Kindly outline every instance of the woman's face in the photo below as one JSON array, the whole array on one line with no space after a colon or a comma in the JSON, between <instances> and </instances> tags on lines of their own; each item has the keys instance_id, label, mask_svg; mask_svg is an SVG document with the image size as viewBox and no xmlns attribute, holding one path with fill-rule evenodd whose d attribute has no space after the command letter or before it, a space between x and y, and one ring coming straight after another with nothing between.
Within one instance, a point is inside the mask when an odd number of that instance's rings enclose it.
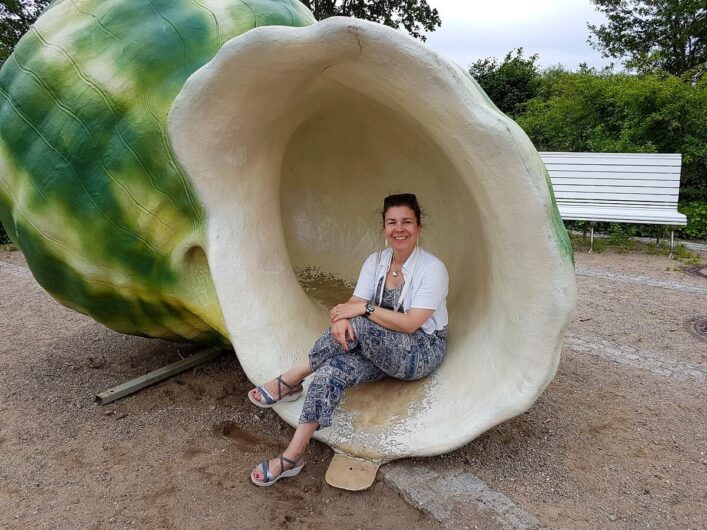
<instances>
[{"instance_id":1,"label":"woman's face","mask_svg":"<svg viewBox=\"0 0 707 530\"><path fill-rule=\"evenodd\" d=\"M386 238L389 244L394 250L403 251L412 251L416 245L418 236L421 228L413 210L407 206L394 206L387 209L384 215L384 227Z\"/></svg>"}]
</instances>

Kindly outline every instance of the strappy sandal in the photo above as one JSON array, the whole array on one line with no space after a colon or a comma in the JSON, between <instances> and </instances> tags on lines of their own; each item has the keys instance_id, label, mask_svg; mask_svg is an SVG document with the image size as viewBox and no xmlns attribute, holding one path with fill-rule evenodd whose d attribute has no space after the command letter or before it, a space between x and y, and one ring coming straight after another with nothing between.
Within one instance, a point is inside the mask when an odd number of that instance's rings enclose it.
<instances>
[{"instance_id":1,"label":"strappy sandal","mask_svg":"<svg viewBox=\"0 0 707 530\"><path fill-rule=\"evenodd\" d=\"M254 484L261 487L267 487L275 484L278 480L298 475L306 463L301 459L297 461L290 460L282 454L279 457L281 468L281 473L276 476L270 472L268 461L264 461L259 464L265 477L264 480L259 480L254 477L253 472L251 474L251 479ZM285 463L286 463L292 466L289 470L285 470Z\"/></svg>"},{"instance_id":2,"label":"strappy sandal","mask_svg":"<svg viewBox=\"0 0 707 530\"><path fill-rule=\"evenodd\" d=\"M284 381L280 375L276 379L278 383L277 398L273 397L263 386L256 387L261 396L261 400L257 400L252 394L252 390L248 392L248 397L253 404L261 408L270 408L279 403L295 401L301 397L303 391L302 384L295 385L291 385ZM282 391L283 386L287 388L289 391L288 395L283 396Z\"/></svg>"}]
</instances>

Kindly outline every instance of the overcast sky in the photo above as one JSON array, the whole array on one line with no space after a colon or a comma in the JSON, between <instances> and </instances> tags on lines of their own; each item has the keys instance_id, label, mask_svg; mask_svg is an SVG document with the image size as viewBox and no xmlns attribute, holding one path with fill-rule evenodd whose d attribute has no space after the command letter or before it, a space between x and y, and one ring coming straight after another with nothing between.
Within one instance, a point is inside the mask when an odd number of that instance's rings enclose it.
<instances>
[{"instance_id":1,"label":"overcast sky","mask_svg":"<svg viewBox=\"0 0 707 530\"><path fill-rule=\"evenodd\" d=\"M596 24L604 21L603 16L596 11L589 0L427 0L430 6L438 9L443 25L428 36L427 45L465 67L478 59L489 57L503 58L512 48L523 47L525 57L535 53L539 54L539 65L545 67L560 64L575 71L580 63L585 62L590 66L601 67L612 62L604 58L587 43L589 33L587 22Z\"/></svg>"}]
</instances>

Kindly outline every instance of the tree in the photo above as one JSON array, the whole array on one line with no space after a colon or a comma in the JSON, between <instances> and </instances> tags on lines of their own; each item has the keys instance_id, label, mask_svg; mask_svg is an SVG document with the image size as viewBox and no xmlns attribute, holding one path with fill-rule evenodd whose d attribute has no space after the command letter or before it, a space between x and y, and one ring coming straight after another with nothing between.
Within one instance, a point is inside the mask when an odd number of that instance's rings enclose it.
<instances>
[{"instance_id":1,"label":"tree","mask_svg":"<svg viewBox=\"0 0 707 530\"><path fill-rule=\"evenodd\" d=\"M437 9L429 7L427 0L301 0L302 3L312 10L317 20L321 20L334 16L348 16L381 23L389 27L398 28L403 27L410 35L423 41L427 40L422 31L432 32L442 24Z\"/></svg>"},{"instance_id":2,"label":"tree","mask_svg":"<svg viewBox=\"0 0 707 530\"><path fill-rule=\"evenodd\" d=\"M12 52L17 42L29 29L32 24L51 0L0 0L0 66Z\"/></svg>"},{"instance_id":3,"label":"tree","mask_svg":"<svg viewBox=\"0 0 707 530\"><path fill-rule=\"evenodd\" d=\"M518 48L507 53L500 65L496 58L488 58L477 61L469 66L469 72L479 83L487 94L501 111L515 118L522 113L526 103L537 95L541 82L541 75L536 64L538 58L537 54L532 55L527 59L523 57L523 48Z\"/></svg>"},{"instance_id":4,"label":"tree","mask_svg":"<svg viewBox=\"0 0 707 530\"><path fill-rule=\"evenodd\" d=\"M662 70L677 76L684 76L693 81L702 76L707 69L707 8L704 0L591 0L598 10L608 18L608 24L597 25L587 24L592 34L589 39L590 44L605 56L624 60L624 65L628 68L646 72Z\"/></svg>"},{"instance_id":5,"label":"tree","mask_svg":"<svg viewBox=\"0 0 707 530\"><path fill-rule=\"evenodd\" d=\"M707 119L707 78L694 83L685 83L675 76L650 74L638 75L599 73L586 69L579 72L553 71L551 76L545 77L542 93L526 104L526 112L516 119L539 150L578 152L613 152L622 153L639 152L682 153L683 159L680 196L682 200L707 200Z\"/></svg>"}]
</instances>

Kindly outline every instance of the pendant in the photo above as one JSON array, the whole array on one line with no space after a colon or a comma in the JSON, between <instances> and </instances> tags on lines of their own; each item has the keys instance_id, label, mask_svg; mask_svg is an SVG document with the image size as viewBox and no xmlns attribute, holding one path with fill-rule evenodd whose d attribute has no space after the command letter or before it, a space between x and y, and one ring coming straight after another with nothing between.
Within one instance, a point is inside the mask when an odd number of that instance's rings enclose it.
<instances>
[{"instance_id":1,"label":"pendant","mask_svg":"<svg viewBox=\"0 0 707 530\"><path fill-rule=\"evenodd\" d=\"M394 271L391 271L393 277L397 277L398 276L398 272Z\"/></svg>"}]
</instances>

